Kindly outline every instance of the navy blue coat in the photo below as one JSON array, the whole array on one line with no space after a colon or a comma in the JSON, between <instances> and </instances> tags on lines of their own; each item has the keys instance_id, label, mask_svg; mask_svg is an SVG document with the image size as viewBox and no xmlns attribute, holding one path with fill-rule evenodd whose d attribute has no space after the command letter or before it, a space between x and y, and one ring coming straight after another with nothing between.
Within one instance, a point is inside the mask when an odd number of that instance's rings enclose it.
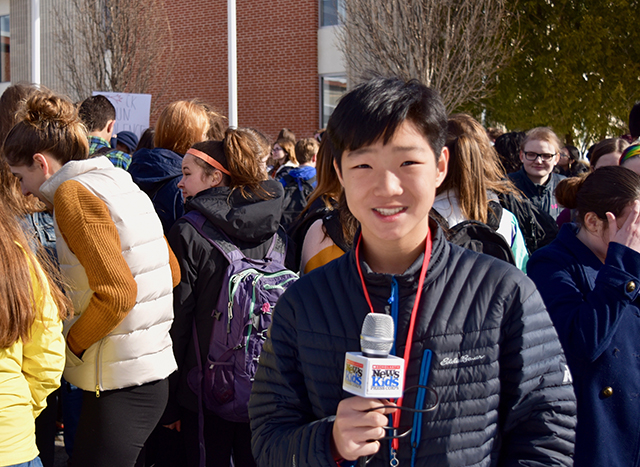
<instances>
[{"instance_id":1,"label":"navy blue coat","mask_svg":"<svg viewBox=\"0 0 640 467\"><path fill-rule=\"evenodd\" d=\"M160 148L148 149L144 148L135 152L128 170L134 181L151 199L155 209L162 223L164 232L166 237L176 220L183 216L184 212L183 196L177 185L182 176L181 167L183 156L170 150Z\"/></svg>"},{"instance_id":2,"label":"navy blue coat","mask_svg":"<svg viewBox=\"0 0 640 467\"><path fill-rule=\"evenodd\" d=\"M529 275L537 285L560 337L573 375L578 407L578 423L576 437L575 466L635 467L640 465L640 313L638 295L640 288L640 254L620 244L610 243L604 265L577 237L577 224L564 224L557 238L549 245L535 252L527 265Z\"/></svg>"},{"instance_id":3,"label":"navy blue coat","mask_svg":"<svg viewBox=\"0 0 640 467\"><path fill-rule=\"evenodd\" d=\"M413 456L417 466L531 466L572 466L575 418L575 400L559 340L534 284L516 268L503 261L449 244L440 230L430 224L434 235L432 254L418 311L405 388L417 385L426 349L434 352L426 383L437 392L441 400L436 410L426 413L411 435L401 439L398 454L401 465L409 466ZM360 351L359 335L364 317L370 311L363 293L353 251L302 277L281 296L275 310L269 336L264 346L249 405L254 455L259 466L335 466L329 448L333 422L339 402L350 395L342 390L345 351ZM403 275L376 274L362 261L363 273L375 312L385 312L390 294L398 306L396 355L403 355L423 254ZM389 445L386 441L369 466L389 466ZM415 407L416 391L405 391L404 405ZM400 427L413 426L413 414L403 411ZM419 443L412 449L413 434Z\"/></svg>"}]
</instances>

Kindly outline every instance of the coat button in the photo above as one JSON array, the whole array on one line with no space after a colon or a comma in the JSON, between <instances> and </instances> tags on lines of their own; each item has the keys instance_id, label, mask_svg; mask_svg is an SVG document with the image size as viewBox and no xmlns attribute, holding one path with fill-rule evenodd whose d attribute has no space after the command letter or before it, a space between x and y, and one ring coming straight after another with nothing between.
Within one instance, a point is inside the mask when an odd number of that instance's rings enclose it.
<instances>
[{"instance_id":1,"label":"coat button","mask_svg":"<svg viewBox=\"0 0 640 467\"><path fill-rule=\"evenodd\" d=\"M607 387L603 389L601 393L603 397L607 398L612 396L613 394L613 390L611 387Z\"/></svg>"},{"instance_id":2,"label":"coat button","mask_svg":"<svg viewBox=\"0 0 640 467\"><path fill-rule=\"evenodd\" d=\"M630 293L636 290L636 285L634 281L629 281L626 286L626 290L629 294Z\"/></svg>"}]
</instances>

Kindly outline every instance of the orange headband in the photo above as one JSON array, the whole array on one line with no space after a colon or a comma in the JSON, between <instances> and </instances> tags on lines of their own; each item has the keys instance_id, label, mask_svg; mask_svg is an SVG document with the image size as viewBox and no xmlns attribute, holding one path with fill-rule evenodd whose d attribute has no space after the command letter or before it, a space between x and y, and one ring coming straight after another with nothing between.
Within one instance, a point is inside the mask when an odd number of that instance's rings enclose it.
<instances>
[{"instance_id":1,"label":"orange headband","mask_svg":"<svg viewBox=\"0 0 640 467\"><path fill-rule=\"evenodd\" d=\"M202 160L218 170L230 176L231 176L230 172L226 169L216 160L203 152L193 148L190 148L186 154L189 154Z\"/></svg>"}]
</instances>

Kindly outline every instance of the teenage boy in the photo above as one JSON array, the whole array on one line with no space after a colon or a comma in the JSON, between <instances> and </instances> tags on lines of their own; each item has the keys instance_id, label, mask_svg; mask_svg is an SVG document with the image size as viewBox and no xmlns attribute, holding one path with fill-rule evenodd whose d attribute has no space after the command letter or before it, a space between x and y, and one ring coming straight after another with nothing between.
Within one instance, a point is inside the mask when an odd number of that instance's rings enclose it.
<instances>
[{"instance_id":1,"label":"teenage boy","mask_svg":"<svg viewBox=\"0 0 640 467\"><path fill-rule=\"evenodd\" d=\"M560 156L561 142L555 133L548 127L537 127L527 132L525 139L520 150L520 159L523 165L520 171L508 175L518 189L536 206L555 220L563 209L558 204L555 197L555 190L558 184L565 176L553 172L558 163Z\"/></svg>"},{"instance_id":2,"label":"teenage boy","mask_svg":"<svg viewBox=\"0 0 640 467\"><path fill-rule=\"evenodd\" d=\"M259 466L323 466L350 465L359 457L374 456L368 465L487 466L491 465L566 466L572 465L576 405L570 377L558 338L535 286L525 275L505 262L451 245L429 216L437 186L445 179L449 154L444 146L447 118L443 104L435 92L416 81L376 78L344 95L330 119L326 136L333 147L334 165L344 189L348 206L361 225L352 251L303 277L290 287L279 300L255 379L250 407L253 452ZM393 434L388 417L393 408L377 409L390 401L352 397L342 389L345 352L360 350L360 331L366 313L391 313L396 325L395 354L408 361L402 407L423 409L436 404L435 410L417 415L407 410L400 411L397 433L412 432L396 441L380 440ZM439 400L429 391L423 404L416 404L416 384L432 387Z\"/></svg>"},{"instance_id":3,"label":"teenage boy","mask_svg":"<svg viewBox=\"0 0 640 467\"><path fill-rule=\"evenodd\" d=\"M102 95L95 95L84 100L80 105L78 110L79 116L87 129L89 137L90 150L89 152L91 157L102 155L106 156L115 166L127 170L131 162L131 155L120 150L113 149L110 144L116 119L116 112L115 108L108 98Z\"/></svg>"},{"instance_id":4,"label":"teenage boy","mask_svg":"<svg viewBox=\"0 0 640 467\"><path fill-rule=\"evenodd\" d=\"M295 153L299 166L291 170L280 179L284 189L283 207L282 211L281 224L286 230L297 218L306 206L308 197L317 185L316 176L316 161L319 144L314 138L305 138L298 141L295 145Z\"/></svg>"}]
</instances>

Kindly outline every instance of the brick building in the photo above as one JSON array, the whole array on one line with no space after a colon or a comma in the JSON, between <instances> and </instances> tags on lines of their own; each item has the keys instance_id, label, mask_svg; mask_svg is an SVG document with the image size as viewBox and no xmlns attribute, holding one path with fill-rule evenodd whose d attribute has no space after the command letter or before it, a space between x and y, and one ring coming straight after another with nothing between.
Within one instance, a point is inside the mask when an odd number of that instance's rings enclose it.
<instances>
[{"instance_id":1,"label":"brick building","mask_svg":"<svg viewBox=\"0 0 640 467\"><path fill-rule=\"evenodd\" d=\"M346 73L336 39L338 0L237 0L237 36L238 118L239 126L255 127L274 138L282 127L290 128L298 137L312 136L315 130L324 125L337 99L346 88ZM227 5L227 0L172 0L164 3L171 30L171 43L165 46L161 60L163 69L168 71L166 80L149 91L152 95L152 124L165 105L174 100L197 98L212 105L226 115L228 110ZM0 0L11 4L11 44L16 44L11 53L11 82L28 81L30 74L30 0ZM42 84L57 91L68 93L64 80L54 66L56 27L51 11L60 0L41 0Z\"/></svg>"}]
</instances>

